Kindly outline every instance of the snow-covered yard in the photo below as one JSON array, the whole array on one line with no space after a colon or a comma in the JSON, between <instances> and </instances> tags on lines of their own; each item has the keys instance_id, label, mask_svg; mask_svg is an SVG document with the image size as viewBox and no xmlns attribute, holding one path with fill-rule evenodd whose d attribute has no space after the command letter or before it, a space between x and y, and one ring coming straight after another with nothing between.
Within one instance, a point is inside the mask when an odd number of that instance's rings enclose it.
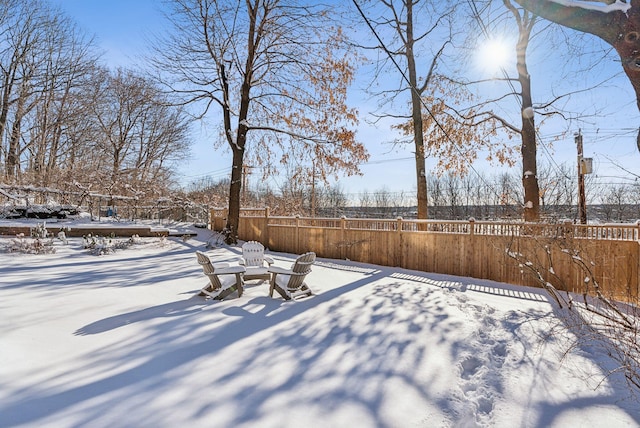
<instances>
[{"instance_id":1,"label":"snow-covered yard","mask_svg":"<svg viewBox=\"0 0 640 428\"><path fill-rule=\"evenodd\" d=\"M617 376L603 377L612 367L606 356L584 349L571 349L566 355L570 334L546 335L559 321L544 290L320 258L307 280L316 295L293 303L268 297L268 283L249 282L244 295L219 302L195 296L206 281L193 252L204 249L210 232L202 231L193 239L144 239L144 243L100 257L83 250L81 238L71 238L68 245L56 242L56 254L28 255L0 252L0 426L97 427L437 427L628 427L640 425L640 406ZM225 246L207 251L214 261L234 261L240 248ZM288 266L296 255L271 253L278 265ZM10 239L0 238L0 247Z\"/></svg>"}]
</instances>

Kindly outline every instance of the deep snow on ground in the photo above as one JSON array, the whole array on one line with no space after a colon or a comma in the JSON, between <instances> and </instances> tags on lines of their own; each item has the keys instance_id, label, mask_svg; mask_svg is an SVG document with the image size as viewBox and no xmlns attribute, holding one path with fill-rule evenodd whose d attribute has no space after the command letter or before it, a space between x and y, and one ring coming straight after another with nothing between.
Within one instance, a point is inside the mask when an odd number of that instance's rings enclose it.
<instances>
[{"instance_id":1,"label":"deep snow on ground","mask_svg":"<svg viewBox=\"0 0 640 428\"><path fill-rule=\"evenodd\" d=\"M83 249L80 237L56 243L56 254L28 255L0 252L0 426L91 427L419 427L628 427L640 425L640 406L617 375L604 376L613 366L607 357L592 350L570 348L571 334L546 334L560 323L548 296L540 289L320 258L306 280L316 295L292 303L268 296L268 282L249 281L244 295L219 302L196 296L207 280L196 261L195 250L207 251L213 261L234 263L240 252L239 247L206 248L206 243L215 241L210 231L200 230L196 239L143 239L143 243L99 257ZM269 252L278 265L289 266L297 255ZM0 249L11 239L0 237Z\"/></svg>"}]
</instances>

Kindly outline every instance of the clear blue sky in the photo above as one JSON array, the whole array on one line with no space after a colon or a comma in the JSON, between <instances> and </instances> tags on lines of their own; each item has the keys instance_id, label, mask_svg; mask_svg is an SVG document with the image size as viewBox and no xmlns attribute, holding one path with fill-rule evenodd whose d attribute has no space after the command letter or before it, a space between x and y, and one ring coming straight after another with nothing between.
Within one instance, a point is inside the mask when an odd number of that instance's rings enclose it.
<instances>
[{"instance_id":1,"label":"clear blue sky","mask_svg":"<svg viewBox=\"0 0 640 428\"><path fill-rule=\"evenodd\" d=\"M135 66L139 57L145 50L147 36L164 31L164 19L161 12L162 0L50 0L53 4L57 4L89 34L95 34L98 44L105 52L104 61L110 66ZM585 146L585 157L594 157L594 165L600 181L629 182L629 175L611 166L610 158L640 175L640 155L636 147L636 131L640 122L632 90L625 77L621 75L614 84L599 91L585 95L581 99L584 104L601 104L606 107L603 115L589 119L582 128ZM365 143L371 155L369 163L362 166L363 177L341 178L340 183L345 192L354 193L384 189L411 194L415 188L414 165L410 148L392 149L388 142L395 137L387 125L375 127L362 120L358 135L359 139ZM191 159L180 168L181 180L185 184L200 177L209 175L217 179L228 176L231 163L230 154L224 151L213 152L211 138L215 138L215 131L209 131L197 123L194 127L194 144ZM539 163L576 163L576 151L573 136L569 135L565 139L555 142L551 151L542 146L539 150ZM544 65L554 53L542 52L531 59L540 65L530 65L530 70L536 87L548 89ZM543 128L539 131L543 140L549 140L556 131L553 127ZM497 169L479 161L474 168L489 173ZM360 113L367 113L367 101L358 100ZM434 166L436 161L428 161L428 166ZM619 68L618 64L611 64L611 69Z\"/></svg>"}]
</instances>

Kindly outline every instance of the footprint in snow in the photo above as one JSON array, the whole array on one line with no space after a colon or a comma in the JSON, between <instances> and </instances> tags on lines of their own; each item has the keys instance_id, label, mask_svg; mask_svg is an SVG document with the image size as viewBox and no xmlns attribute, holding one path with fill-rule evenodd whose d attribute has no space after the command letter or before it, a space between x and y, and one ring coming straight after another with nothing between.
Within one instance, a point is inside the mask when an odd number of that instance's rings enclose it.
<instances>
[{"instance_id":1,"label":"footprint in snow","mask_svg":"<svg viewBox=\"0 0 640 428\"><path fill-rule=\"evenodd\" d=\"M481 368L484 362L479 359L475 357L471 356L463 360L460 365L462 369L461 376L464 379L469 379Z\"/></svg>"}]
</instances>

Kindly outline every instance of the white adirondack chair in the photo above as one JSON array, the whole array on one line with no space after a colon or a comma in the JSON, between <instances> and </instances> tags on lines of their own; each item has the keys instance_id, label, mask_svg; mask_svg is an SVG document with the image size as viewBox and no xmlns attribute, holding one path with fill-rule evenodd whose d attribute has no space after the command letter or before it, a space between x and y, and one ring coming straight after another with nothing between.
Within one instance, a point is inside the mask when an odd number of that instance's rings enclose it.
<instances>
[{"instance_id":1,"label":"white adirondack chair","mask_svg":"<svg viewBox=\"0 0 640 428\"><path fill-rule=\"evenodd\" d=\"M242 245L242 257L239 261L239 264L245 267L246 271L244 275L244 280L252 280L256 279L267 280L271 277L267 269L275 262L272 258L264 254L265 249L262 243L255 241L248 241Z\"/></svg>"},{"instance_id":2,"label":"white adirondack chair","mask_svg":"<svg viewBox=\"0 0 640 428\"><path fill-rule=\"evenodd\" d=\"M273 266L268 269L271 274L270 289L269 295L273 297L273 290L277 291L285 300L294 300L300 297L309 296L314 294L305 282L305 278L311 271L311 267L316 258L315 252L308 252L298 257L290 269L285 269L277 266Z\"/></svg>"},{"instance_id":3,"label":"white adirondack chair","mask_svg":"<svg viewBox=\"0 0 640 428\"><path fill-rule=\"evenodd\" d=\"M198 263L203 267L203 273L209 278L209 283L201 289L199 295L205 295L220 301L237 290L238 298L242 295L244 287L243 275L246 270L243 266L230 266L226 263L213 265L208 256L200 251L196 251Z\"/></svg>"}]
</instances>

